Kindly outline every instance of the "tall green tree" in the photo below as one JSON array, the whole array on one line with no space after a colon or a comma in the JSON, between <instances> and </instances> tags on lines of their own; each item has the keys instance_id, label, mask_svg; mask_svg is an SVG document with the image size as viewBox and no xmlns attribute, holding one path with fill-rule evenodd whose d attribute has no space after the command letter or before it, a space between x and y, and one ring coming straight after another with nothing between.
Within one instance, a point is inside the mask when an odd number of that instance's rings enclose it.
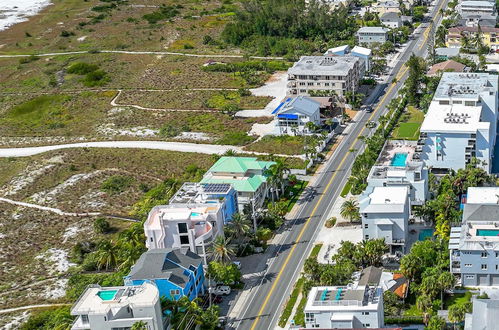
<instances>
[{"instance_id":1,"label":"tall green tree","mask_svg":"<svg viewBox=\"0 0 499 330\"><path fill-rule=\"evenodd\" d=\"M360 216L358 202L353 199L348 200L344 201L341 207L340 213L342 217L349 220L351 222L358 221L362 218Z\"/></svg>"},{"instance_id":2,"label":"tall green tree","mask_svg":"<svg viewBox=\"0 0 499 330\"><path fill-rule=\"evenodd\" d=\"M214 261L219 262L223 264L228 264L235 253L234 249L230 246L230 239L226 239L225 237L221 236L217 236L214 241L210 249L211 251L211 255Z\"/></svg>"},{"instance_id":3,"label":"tall green tree","mask_svg":"<svg viewBox=\"0 0 499 330\"><path fill-rule=\"evenodd\" d=\"M426 65L424 59L412 54L406 64L409 69L409 75L406 81L406 87L407 91L408 103L412 105L417 105L419 100L418 96L420 87L423 80L426 69Z\"/></svg>"}]
</instances>

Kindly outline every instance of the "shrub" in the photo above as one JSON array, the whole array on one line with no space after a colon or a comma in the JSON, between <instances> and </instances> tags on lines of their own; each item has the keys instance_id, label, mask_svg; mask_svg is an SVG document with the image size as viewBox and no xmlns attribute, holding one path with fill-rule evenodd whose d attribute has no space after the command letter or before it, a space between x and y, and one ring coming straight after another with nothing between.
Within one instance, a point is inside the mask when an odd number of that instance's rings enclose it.
<instances>
[{"instance_id":1,"label":"shrub","mask_svg":"<svg viewBox=\"0 0 499 330\"><path fill-rule=\"evenodd\" d=\"M332 217L330 218L326 221L325 226L327 228L331 228L335 226L337 219L336 217Z\"/></svg>"},{"instance_id":2,"label":"shrub","mask_svg":"<svg viewBox=\"0 0 499 330\"><path fill-rule=\"evenodd\" d=\"M180 129L170 124L167 124L160 128L159 135L161 136L169 138L174 137L180 134Z\"/></svg>"},{"instance_id":3,"label":"shrub","mask_svg":"<svg viewBox=\"0 0 499 330\"><path fill-rule=\"evenodd\" d=\"M104 234L110 231L111 227L108 221L104 218L98 218L94 221L93 226L94 230L98 233Z\"/></svg>"},{"instance_id":4,"label":"shrub","mask_svg":"<svg viewBox=\"0 0 499 330\"><path fill-rule=\"evenodd\" d=\"M20 326L20 329L24 330L39 329L63 329L70 328L74 318L70 314L70 306L65 306L63 307L53 308L37 311L32 312L29 317L27 321Z\"/></svg>"},{"instance_id":5,"label":"shrub","mask_svg":"<svg viewBox=\"0 0 499 330\"><path fill-rule=\"evenodd\" d=\"M265 228L259 227L256 233L256 237L258 241L267 241L272 238L272 232L269 228Z\"/></svg>"},{"instance_id":6,"label":"shrub","mask_svg":"<svg viewBox=\"0 0 499 330\"><path fill-rule=\"evenodd\" d=\"M103 182L101 186L101 190L107 193L111 194L115 194L123 192L126 189L131 186L132 182L133 182L133 178L125 176L123 176L115 175L110 177Z\"/></svg>"},{"instance_id":7,"label":"shrub","mask_svg":"<svg viewBox=\"0 0 499 330\"><path fill-rule=\"evenodd\" d=\"M84 62L76 62L69 66L68 70L67 68L67 73L80 75L84 75L97 70L99 69L98 65L86 63Z\"/></svg>"},{"instance_id":8,"label":"shrub","mask_svg":"<svg viewBox=\"0 0 499 330\"><path fill-rule=\"evenodd\" d=\"M76 35L74 34L76 33L72 32L66 30L62 30L60 34L61 37L68 37Z\"/></svg>"},{"instance_id":9,"label":"shrub","mask_svg":"<svg viewBox=\"0 0 499 330\"><path fill-rule=\"evenodd\" d=\"M245 132L226 132L222 138L217 141L218 144L237 145L242 146L240 145L245 145L251 143L255 138L251 136L250 136Z\"/></svg>"},{"instance_id":10,"label":"shrub","mask_svg":"<svg viewBox=\"0 0 499 330\"><path fill-rule=\"evenodd\" d=\"M177 9L177 8L178 7L161 5L159 9L159 10L152 12L153 13L143 15L143 18L148 21L148 23L152 24L156 24L158 22L162 20L170 19L176 16L180 13Z\"/></svg>"},{"instance_id":11,"label":"shrub","mask_svg":"<svg viewBox=\"0 0 499 330\"><path fill-rule=\"evenodd\" d=\"M39 59L39 57L34 55L30 55L32 56L24 57L20 58L19 60L19 64L24 64L29 63L35 61Z\"/></svg>"},{"instance_id":12,"label":"shrub","mask_svg":"<svg viewBox=\"0 0 499 330\"><path fill-rule=\"evenodd\" d=\"M108 77L106 72L102 70L97 70L86 74L84 79L83 80L83 84L88 87L90 87L101 86L105 84L109 81L109 77Z\"/></svg>"}]
</instances>

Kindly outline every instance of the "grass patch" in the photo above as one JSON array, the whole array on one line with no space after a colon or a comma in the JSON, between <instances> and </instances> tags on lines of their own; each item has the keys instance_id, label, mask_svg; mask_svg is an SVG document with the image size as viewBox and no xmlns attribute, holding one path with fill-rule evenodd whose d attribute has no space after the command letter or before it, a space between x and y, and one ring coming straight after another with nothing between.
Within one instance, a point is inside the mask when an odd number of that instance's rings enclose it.
<instances>
[{"instance_id":1,"label":"grass patch","mask_svg":"<svg viewBox=\"0 0 499 330\"><path fill-rule=\"evenodd\" d=\"M345 198L348 194L350 191L352 186L350 181L347 181L347 182L344 186L340 194L341 197Z\"/></svg>"},{"instance_id":2,"label":"grass patch","mask_svg":"<svg viewBox=\"0 0 499 330\"><path fill-rule=\"evenodd\" d=\"M323 245L321 242L320 244L316 244L313 248L310 254L310 257L317 257Z\"/></svg>"},{"instance_id":3,"label":"grass patch","mask_svg":"<svg viewBox=\"0 0 499 330\"><path fill-rule=\"evenodd\" d=\"M122 192L131 186L131 185L134 180L132 177L126 176L114 175L105 180L101 185L101 190L109 194L117 194Z\"/></svg>"},{"instance_id":4,"label":"grass patch","mask_svg":"<svg viewBox=\"0 0 499 330\"><path fill-rule=\"evenodd\" d=\"M451 295L447 295L445 300L444 298L444 309L448 309L450 306L455 305L463 305L471 301L472 295L473 294L469 291L464 292L466 293L455 293Z\"/></svg>"},{"instance_id":5,"label":"grass patch","mask_svg":"<svg viewBox=\"0 0 499 330\"><path fill-rule=\"evenodd\" d=\"M289 318L300 293L301 292L304 280L303 278L300 278L296 283L283 311L279 320L278 325L281 327L285 327L287 322Z\"/></svg>"},{"instance_id":6,"label":"grass patch","mask_svg":"<svg viewBox=\"0 0 499 330\"><path fill-rule=\"evenodd\" d=\"M392 138L396 139L417 140L419 136L419 130L422 123L424 119L424 113L412 106L408 106L406 110L402 115L398 125L394 130L392 134Z\"/></svg>"},{"instance_id":7,"label":"grass patch","mask_svg":"<svg viewBox=\"0 0 499 330\"><path fill-rule=\"evenodd\" d=\"M303 181L299 181L301 182L298 182L287 190L286 195L285 197L290 198L288 205L288 212L292 211L291 210L294 206L299 198L300 195L308 184L308 182Z\"/></svg>"},{"instance_id":8,"label":"grass patch","mask_svg":"<svg viewBox=\"0 0 499 330\"><path fill-rule=\"evenodd\" d=\"M406 316L413 316L413 317L417 316L421 316L423 315L422 311L417 308L415 304L413 304L407 309L405 309L403 315Z\"/></svg>"},{"instance_id":9,"label":"grass patch","mask_svg":"<svg viewBox=\"0 0 499 330\"><path fill-rule=\"evenodd\" d=\"M304 137L300 136L292 136L285 135L281 136L265 136L257 142L252 144L245 149L257 152L263 152L275 154L298 155L303 154L305 145L304 141Z\"/></svg>"}]
</instances>

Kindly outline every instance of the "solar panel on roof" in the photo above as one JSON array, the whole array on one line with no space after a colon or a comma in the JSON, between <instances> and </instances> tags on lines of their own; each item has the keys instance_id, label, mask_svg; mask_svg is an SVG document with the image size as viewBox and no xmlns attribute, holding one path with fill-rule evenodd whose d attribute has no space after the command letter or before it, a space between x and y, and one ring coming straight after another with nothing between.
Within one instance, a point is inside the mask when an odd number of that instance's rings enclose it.
<instances>
[{"instance_id":1,"label":"solar panel on roof","mask_svg":"<svg viewBox=\"0 0 499 330\"><path fill-rule=\"evenodd\" d=\"M210 184L208 184L204 185L204 190L205 192L218 193L222 193L227 192L230 188L230 184L214 183Z\"/></svg>"}]
</instances>

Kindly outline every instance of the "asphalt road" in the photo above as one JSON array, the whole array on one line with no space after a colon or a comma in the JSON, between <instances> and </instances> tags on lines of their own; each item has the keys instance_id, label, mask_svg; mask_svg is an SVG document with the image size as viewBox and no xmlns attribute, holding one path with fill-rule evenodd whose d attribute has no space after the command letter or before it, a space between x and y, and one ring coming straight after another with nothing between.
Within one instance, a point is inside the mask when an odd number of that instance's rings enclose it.
<instances>
[{"instance_id":1,"label":"asphalt road","mask_svg":"<svg viewBox=\"0 0 499 330\"><path fill-rule=\"evenodd\" d=\"M363 149L363 142L357 137L370 134L370 130L364 127L366 122L372 120L376 121L382 114L386 113L386 106L394 98L408 76L407 67L403 66L412 53L418 56L425 56L427 52L427 46L429 26L412 40L393 68L390 80L396 76L396 82L377 87L372 96L374 112L370 113L364 113L343 140L330 159L313 187L306 203L303 203L295 219L290 220L285 237L280 246L274 248L277 252L262 279L261 283L256 290L253 290L239 319L231 323L232 328L243 329L272 329L276 326L284 303L289 296L293 285L299 276L305 259L309 254L317 235L324 223L335 200L340 193L349 175L351 167L357 155ZM437 10L445 7L448 0L439 0L431 13L429 21L440 21L441 17ZM356 151L350 152L351 148Z\"/></svg>"}]
</instances>

